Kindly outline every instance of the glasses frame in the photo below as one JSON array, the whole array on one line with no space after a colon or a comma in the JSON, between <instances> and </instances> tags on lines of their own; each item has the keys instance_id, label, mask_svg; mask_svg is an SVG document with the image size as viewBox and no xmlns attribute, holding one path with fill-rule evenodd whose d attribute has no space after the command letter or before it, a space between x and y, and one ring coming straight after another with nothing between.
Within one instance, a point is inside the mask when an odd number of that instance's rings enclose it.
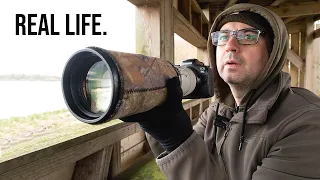
<instances>
[{"instance_id":1,"label":"glasses frame","mask_svg":"<svg viewBox=\"0 0 320 180\"><path fill-rule=\"evenodd\" d=\"M241 45L254 45L258 43L260 36L260 35L264 34L264 31L259 30L254 28L244 28L246 29L242 29L233 31L228 30L216 31L211 33L212 44L215 46L222 46L226 45L227 43L233 35L236 39L238 44ZM257 32L258 33L256 42L252 44L244 44L240 43L240 42L238 38L238 33L244 31L248 31L248 30ZM222 44L218 45L218 42L215 43L214 38L215 38L214 34L218 32L229 32L230 34L229 38L225 41L226 43L224 44Z\"/></svg>"}]
</instances>

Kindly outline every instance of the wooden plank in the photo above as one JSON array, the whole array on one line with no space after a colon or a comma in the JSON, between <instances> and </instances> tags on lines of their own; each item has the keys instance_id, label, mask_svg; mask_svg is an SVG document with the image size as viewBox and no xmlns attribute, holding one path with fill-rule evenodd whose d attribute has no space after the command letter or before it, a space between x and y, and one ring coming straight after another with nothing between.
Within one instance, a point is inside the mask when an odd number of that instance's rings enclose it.
<instances>
[{"instance_id":1,"label":"wooden plank","mask_svg":"<svg viewBox=\"0 0 320 180\"><path fill-rule=\"evenodd\" d=\"M144 5L149 6L155 6L160 5L162 1L160 0L128 0L129 2L137 6L146 6Z\"/></svg>"},{"instance_id":2,"label":"wooden plank","mask_svg":"<svg viewBox=\"0 0 320 180\"><path fill-rule=\"evenodd\" d=\"M289 73L291 73L289 71L288 64L288 60L286 60L283 68L282 71Z\"/></svg>"},{"instance_id":3,"label":"wooden plank","mask_svg":"<svg viewBox=\"0 0 320 180\"><path fill-rule=\"evenodd\" d=\"M238 0L229 0L225 7L223 8L226 9L237 3Z\"/></svg>"},{"instance_id":4,"label":"wooden plank","mask_svg":"<svg viewBox=\"0 0 320 180\"><path fill-rule=\"evenodd\" d=\"M125 150L126 151L131 148L137 144L138 144L146 139L145 136L145 135L144 131L140 131L136 133L121 140L121 152L122 154Z\"/></svg>"},{"instance_id":5,"label":"wooden plank","mask_svg":"<svg viewBox=\"0 0 320 180\"><path fill-rule=\"evenodd\" d=\"M191 23L206 40L208 38L209 26L209 21L205 14L205 11L207 10L202 10L197 1L195 0L191 0L192 9L191 7L192 15L192 19Z\"/></svg>"},{"instance_id":6,"label":"wooden plank","mask_svg":"<svg viewBox=\"0 0 320 180\"><path fill-rule=\"evenodd\" d=\"M305 65L303 61L296 53L289 49L287 55L287 59L292 63L298 68L300 69L304 68L304 64Z\"/></svg>"},{"instance_id":7,"label":"wooden plank","mask_svg":"<svg viewBox=\"0 0 320 180\"><path fill-rule=\"evenodd\" d=\"M202 32L201 28L202 28L201 18L201 14L200 13L192 12L191 18L192 20L191 22L193 27L199 32L201 33Z\"/></svg>"},{"instance_id":8,"label":"wooden plank","mask_svg":"<svg viewBox=\"0 0 320 180\"><path fill-rule=\"evenodd\" d=\"M117 142L113 144L113 150L111 158L110 168L110 172L108 176L111 179L116 176L121 172L121 143L122 142L118 141Z\"/></svg>"},{"instance_id":9,"label":"wooden plank","mask_svg":"<svg viewBox=\"0 0 320 180\"><path fill-rule=\"evenodd\" d=\"M304 72L303 71L299 69L298 72L299 72L298 76L299 75L298 87L300 87L304 88Z\"/></svg>"},{"instance_id":10,"label":"wooden plank","mask_svg":"<svg viewBox=\"0 0 320 180\"><path fill-rule=\"evenodd\" d=\"M299 33L294 33L292 34L291 35L291 45L290 49L298 55L299 55Z\"/></svg>"},{"instance_id":11,"label":"wooden plank","mask_svg":"<svg viewBox=\"0 0 320 180\"><path fill-rule=\"evenodd\" d=\"M283 20L285 24L286 24L295 20L300 16L296 16L294 17L290 17L286 18Z\"/></svg>"},{"instance_id":12,"label":"wooden plank","mask_svg":"<svg viewBox=\"0 0 320 180\"><path fill-rule=\"evenodd\" d=\"M36 180L68 180L72 179L72 178L76 163L72 163L70 164L69 164L65 166L60 167L60 169L54 172L42 177L39 179Z\"/></svg>"},{"instance_id":13,"label":"wooden plank","mask_svg":"<svg viewBox=\"0 0 320 180\"><path fill-rule=\"evenodd\" d=\"M174 33L173 14L173 0L166 0L161 4L160 17L160 43L160 48L161 46L160 53L160 58L164 59L172 63L174 63Z\"/></svg>"},{"instance_id":14,"label":"wooden plank","mask_svg":"<svg viewBox=\"0 0 320 180\"><path fill-rule=\"evenodd\" d=\"M155 57L158 57L166 60L172 62L174 61L174 41L173 18L172 10L173 8L173 4L172 0L167 0L156 7L141 6L137 7L136 12L136 51L137 53Z\"/></svg>"},{"instance_id":15,"label":"wooden plank","mask_svg":"<svg viewBox=\"0 0 320 180\"><path fill-rule=\"evenodd\" d=\"M208 38L209 36L209 30L210 32L209 28L209 24L207 23L202 23L202 35L204 38Z\"/></svg>"},{"instance_id":16,"label":"wooden plank","mask_svg":"<svg viewBox=\"0 0 320 180\"><path fill-rule=\"evenodd\" d=\"M320 29L315 29L317 30L314 30L313 34L313 38L316 39L320 37Z\"/></svg>"},{"instance_id":17,"label":"wooden plank","mask_svg":"<svg viewBox=\"0 0 320 180\"><path fill-rule=\"evenodd\" d=\"M266 6L266 7L274 12L282 18L286 17L303 16L313 15L320 14L320 3L318 2L302 2L300 3L290 3L292 4L287 3L279 6Z\"/></svg>"},{"instance_id":18,"label":"wooden plank","mask_svg":"<svg viewBox=\"0 0 320 180\"><path fill-rule=\"evenodd\" d=\"M136 10L136 53L151 56L160 58L161 53L160 51L161 47L160 40L160 7L148 7L142 6L144 7L137 7Z\"/></svg>"},{"instance_id":19,"label":"wooden plank","mask_svg":"<svg viewBox=\"0 0 320 180\"><path fill-rule=\"evenodd\" d=\"M76 165L74 172L73 177L74 180L88 180L105 179L107 178L109 169L109 165L113 148L113 145L108 146L108 147L101 150L82 159L77 162Z\"/></svg>"},{"instance_id":20,"label":"wooden plank","mask_svg":"<svg viewBox=\"0 0 320 180\"><path fill-rule=\"evenodd\" d=\"M121 172L128 168L131 165L140 157L145 154L144 150L144 146L147 142L148 141L144 140L121 154Z\"/></svg>"},{"instance_id":21,"label":"wooden plank","mask_svg":"<svg viewBox=\"0 0 320 180\"><path fill-rule=\"evenodd\" d=\"M306 41L305 34L307 33L303 32L301 32L299 33L300 37L300 47L301 47L299 56L304 60L305 60L306 49L305 48L305 39ZM303 68L302 71L305 71Z\"/></svg>"},{"instance_id":22,"label":"wooden plank","mask_svg":"<svg viewBox=\"0 0 320 180\"><path fill-rule=\"evenodd\" d=\"M306 21L307 30L306 31L306 38L305 42L306 48L305 46L306 52L306 59L305 78L305 88L309 89L310 91L315 92L314 83L313 79L315 78L314 75L314 68L315 58L314 53L315 53L314 49L314 45L313 41L314 41L312 34L314 30L314 21L312 17L308 17Z\"/></svg>"},{"instance_id":23,"label":"wooden plank","mask_svg":"<svg viewBox=\"0 0 320 180\"><path fill-rule=\"evenodd\" d=\"M23 155L21 154L15 156L17 157L11 157L7 159L2 159L0 166L0 174L11 170L23 165L28 164L37 160L51 155L66 149L72 147L108 133L112 133L118 129L127 127L129 124L123 123L119 120L115 120L110 122L95 126L90 125L85 123L77 123L69 128L70 132L66 132L59 135L59 139L53 142L45 143L41 144L35 148L32 152L26 152L28 153ZM72 133L79 130L79 129L83 129L83 131ZM62 135L69 136L64 138L61 138ZM52 137L48 137L50 141ZM58 135L52 135L55 137Z\"/></svg>"},{"instance_id":24,"label":"wooden plank","mask_svg":"<svg viewBox=\"0 0 320 180\"><path fill-rule=\"evenodd\" d=\"M7 179L5 180L13 179L17 179L32 180L37 179L53 172L68 164L73 163L106 147L126 137L135 133L140 129L138 124L134 123L123 123L119 128L115 130L111 127L114 131L108 133L95 138L86 142L69 147L63 150L58 151L58 150L54 153L42 158L21 166L14 169L9 169L10 171L0 174L0 179ZM5 169L5 166L1 167ZM40 151L36 153L41 153Z\"/></svg>"},{"instance_id":25,"label":"wooden plank","mask_svg":"<svg viewBox=\"0 0 320 180\"><path fill-rule=\"evenodd\" d=\"M276 0L270 5L273 6L277 6L287 1L288 0Z\"/></svg>"},{"instance_id":26,"label":"wooden plank","mask_svg":"<svg viewBox=\"0 0 320 180\"><path fill-rule=\"evenodd\" d=\"M178 0L178 9L177 9L185 19L189 22L190 22L191 18L191 0Z\"/></svg>"},{"instance_id":27,"label":"wooden plank","mask_svg":"<svg viewBox=\"0 0 320 180\"><path fill-rule=\"evenodd\" d=\"M196 12L201 14L202 15L203 14L202 11L201 7L199 5L196 0L191 0L191 10L195 11Z\"/></svg>"},{"instance_id":28,"label":"wooden plank","mask_svg":"<svg viewBox=\"0 0 320 180\"><path fill-rule=\"evenodd\" d=\"M198 105L192 107L192 115L191 119L193 119L199 116L201 112L200 111L200 104L196 104Z\"/></svg>"},{"instance_id":29,"label":"wooden plank","mask_svg":"<svg viewBox=\"0 0 320 180\"><path fill-rule=\"evenodd\" d=\"M188 20L184 18L184 17L177 9L173 8L174 24L174 32L177 34L182 38L191 44L199 48L206 48L207 42L207 40L190 24Z\"/></svg>"},{"instance_id":30,"label":"wooden plank","mask_svg":"<svg viewBox=\"0 0 320 180\"><path fill-rule=\"evenodd\" d=\"M298 68L292 64L291 65L291 86L294 87L298 87Z\"/></svg>"},{"instance_id":31,"label":"wooden plank","mask_svg":"<svg viewBox=\"0 0 320 180\"><path fill-rule=\"evenodd\" d=\"M178 0L173 0L173 7L177 9L178 9Z\"/></svg>"},{"instance_id":32,"label":"wooden plank","mask_svg":"<svg viewBox=\"0 0 320 180\"><path fill-rule=\"evenodd\" d=\"M287 29L289 34L297 33L301 32L305 32L306 31L305 20L300 20L296 21L293 21L286 24Z\"/></svg>"}]
</instances>

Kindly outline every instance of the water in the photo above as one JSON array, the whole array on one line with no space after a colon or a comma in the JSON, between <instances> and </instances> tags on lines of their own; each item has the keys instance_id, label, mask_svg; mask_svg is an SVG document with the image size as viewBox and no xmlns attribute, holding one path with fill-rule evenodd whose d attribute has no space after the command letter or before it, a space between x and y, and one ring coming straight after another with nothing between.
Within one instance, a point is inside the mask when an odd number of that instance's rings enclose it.
<instances>
[{"instance_id":1,"label":"water","mask_svg":"<svg viewBox=\"0 0 320 180\"><path fill-rule=\"evenodd\" d=\"M61 86L61 81L0 81L0 119L5 118L11 117L32 115L32 114L63 109L67 108L63 98Z\"/></svg>"}]
</instances>

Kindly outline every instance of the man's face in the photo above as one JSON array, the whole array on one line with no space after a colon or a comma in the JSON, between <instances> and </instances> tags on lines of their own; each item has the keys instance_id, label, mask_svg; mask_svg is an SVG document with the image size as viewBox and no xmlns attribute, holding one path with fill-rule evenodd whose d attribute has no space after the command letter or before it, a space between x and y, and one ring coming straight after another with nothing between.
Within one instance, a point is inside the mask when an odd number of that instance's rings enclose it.
<instances>
[{"instance_id":1,"label":"man's face","mask_svg":"<svg viewBox=\"0 0 320 180\"><path fill-rule=\"evenodd\" d=\"M238 44L235 36L231 36L226 45L217 46L216 53L216 63L218 72L221 77L226 83L230 85L234 85L249 86L259 75L265 66L268 59L268 54L266 42L264 38L260 35L258 43L253 45L242 45ZM233 31L248 28L253 28L253 27L243 23L237 22L229 22L222 26L221 30L229 30Z\"/></svg>"}]
</instances>

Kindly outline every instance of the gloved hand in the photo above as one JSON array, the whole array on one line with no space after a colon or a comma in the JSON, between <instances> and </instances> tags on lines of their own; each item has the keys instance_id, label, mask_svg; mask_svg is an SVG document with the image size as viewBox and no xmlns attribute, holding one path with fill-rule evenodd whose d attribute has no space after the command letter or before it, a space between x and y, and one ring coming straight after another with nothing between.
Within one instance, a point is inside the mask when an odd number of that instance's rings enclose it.
<instances>
[{"instance_id":1,"label":"gloved hand","mask_svg":"<svg viewBox=\"0 0 320 180\"><path fill-rule=\"evenodd\" d=\"M180 82L178 76L168 80L166 85L167 89L167 97L164 103L146 112L141 113L126 117L120 119L126 122L138 122L142 129L149 134L163 146L165 150L171 152L183 143L193 132L192 124L188 115L183 108L182 103L182 90L180 86Z\"/></svg>"}]
</instances>

